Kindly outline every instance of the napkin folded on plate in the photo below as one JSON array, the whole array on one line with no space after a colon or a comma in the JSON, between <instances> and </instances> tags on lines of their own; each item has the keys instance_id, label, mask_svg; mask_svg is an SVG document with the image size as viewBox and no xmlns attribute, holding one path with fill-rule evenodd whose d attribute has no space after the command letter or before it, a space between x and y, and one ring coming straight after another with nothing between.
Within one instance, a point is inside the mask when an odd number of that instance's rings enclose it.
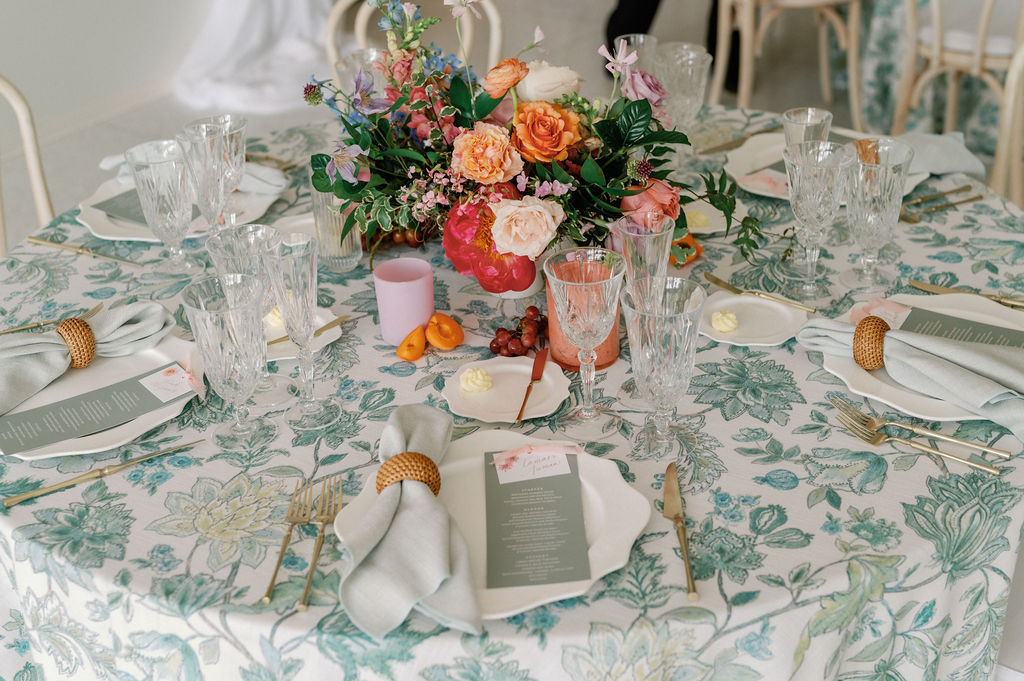
<instances>
[{"instance_id":1,"label":"napkin folded on plate","mask_svg":"<svg viewBox=\"0 0 1024 681\"><path fill-rule=\"evenodd\" d=\"M44 388L67 371L70 363L70 355L66 342L54 329L43 333L31 331L18 332L0 336L0 414L4 414ZM160 303L138 302L99 312L88 321L96 341L96 356L111 357L130 355L156 346L176 324L173 317ZM90 371L90 367L75 370Z\"/></svg>"},{"instance_id":2,"label":"napkin folded on plate","mask_svg":"<svg viewBox=\"0 0 1024 681\"><path fill-rule=\"evenodd\" d=\"M249 194L279 195L288 185L288 178L283 171L274 168L250 163L246 163L244 167L244 175L237 191ZM126 187L134 187L134 181L123 153L104 157L98 166L104 170L118 169L117 180Z\"/></svg>"},{"instance_id":3,"label":"napkin folded on plate","mask_svg":"<svg viewBox=\"0 0 1024 681\"><path fill-rule=\"evenodd\" d=\"M984 163L965 147L963 132L958 131L942 134L932 134L911 132L895 137L912 147L914 154L909 174L926 172L935 175L959 172L984 180L985 176Z\"/></svg>"},{"instance_id":4,"label":"napkin folded on plate","mask_svg":"<svg viewBox=\"0 0 1024 681\"><path fill-rule=\"evenodd\" d=\"M353 623L377 641L401 624L414 609L448 627L471 633L480 633L481 617L470 573L469 552L464 539L445 508L424 482L403 479L383 489L356 529L346 534L341 547L343 562L341 570L340 600ZM436 408L421 404L399 406L391 415L381 435L379 449L381 460L406 451L419 452L439 464L448 449L453 426L452 417Z\"/></svg>"},{"instance_id":5,"label":"napkin folded on plate","mask_svg":"<svg viewBox=\"0 0 1024 681\"><path fill-rule=\"evenodd\" d=\"M953 404L1007 428L1020 440L1024 439L1024 349L978 343L967 343L939 337L893 329L885 334L883 350L886 373L901 386ZM848 323L818 317L807 322L796 335L797 341L806 348L852 359L852 345L855 326Z\"/></svg>"}]
</instances>

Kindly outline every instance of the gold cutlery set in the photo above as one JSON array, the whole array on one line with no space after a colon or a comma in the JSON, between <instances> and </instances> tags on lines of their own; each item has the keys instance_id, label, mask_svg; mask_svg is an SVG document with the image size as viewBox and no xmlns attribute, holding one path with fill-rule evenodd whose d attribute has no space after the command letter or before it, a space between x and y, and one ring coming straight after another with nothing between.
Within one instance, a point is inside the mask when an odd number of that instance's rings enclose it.
<instances>
[{"instance_id":1,"label":"gold cutlery set","mask_svg":"<svg viewBox=\"0 0 1024 681\"><path fill-rule=\"evenodd\" d=\"M335 474L324 479L321 484L320 496L314 513L313 490L313 482L301 483L297 482L285 518L288 528L283 538L280 552L266 592L262 599L263 604L270 603L279 570L290 542L292 533L296 526L316 523L320 524L303 592L297 607L299 611L306 611L313 577L322 547L327 527L333 524L336 517L342 506L341 475Z\"/></svg>"},{"instance_id":2,"label":"gold cutlery set","mask_svg":"<svg viewBox=\"0 0 1024 681\"><path fill-rule=\"evenodd\" d=\"M313 334L313 338L318 337L328 330L329 330L339 325L351 317L348 315L342 315L316 329ZM267 342L267 345L270 346L287 341L291 338L286 333L286 335L273 339Z\"/></svg>"},{"instance_id":3,"label":"gold cutlery set","mask_svg":"<svg viewBox=\"0 0 1024 681\"><path fill-rule=\"evenodd\" d=\"M983 194L977 194L966 198L953 201L948 201L917 210L907 210L911 207L951 195L960 193L971 189L971 185L963 185L947 191L940 192L906 201L902 205L899 220L913 224L920 223L922 215L951 208L955 206L983 199Z\"/></svg>"},{"instance_id":4,"label":"gold cutlery set","mask_svg":"<svg viewBox=\"0 0 1024 681\"><path fill-rule=\"evenodd\" d=\"M96 258L107 260L136 267L143 267L140 263L113 256L98 253L86 248L52 241L32 236L27 236L26 240L31 243L38 245L43 245L62 249Z\"/></svg>"},{"instance_id":5,"label":"gold cutlery set","mask_svg":"<svg viewBox=\"0 0 1024 681\"><path fill-rule=\"evenodd\" d=\"M36 322L27 324L2 330L0 330L0 335L39 328L45 326L58 324L64 320L61 318ZM87 320L94 316L103 308L103 303L99 303L83 314L76 318L83 320Z\"/></svg>"}]
</instances>

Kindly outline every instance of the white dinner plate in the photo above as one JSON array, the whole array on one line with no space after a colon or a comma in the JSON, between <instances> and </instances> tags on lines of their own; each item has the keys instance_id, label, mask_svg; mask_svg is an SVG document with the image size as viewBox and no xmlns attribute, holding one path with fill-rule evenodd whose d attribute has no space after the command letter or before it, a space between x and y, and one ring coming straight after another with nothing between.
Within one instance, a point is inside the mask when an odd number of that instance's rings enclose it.
<instances>
[{"instance_id":1,"label":"white dinner plate","mask_svg":"<svg viewBox=\"0 0 1024 681\"><path fill-rule=\"evenodd\" d=\"M572 582L486 589L486 526L484 464L484 452L508 450L530 444L551 444L551 441L502 430L487 430L474 433L453 442L439 465L442 482L438 498L451 515L469 547L471 571L483 619L498 619L508 617L543 604L584 594L599 578L626 565L634 541L648 523L652 507L646 498L624 481L617 465L612 461L585 454L579 456L579 473L591 575L589 579ZM343 544L345 534L357 525L370 509L377 495L372 476L368 476L362 492L340 511L333 526Z\"/></svg>"},{"instance_id":2,"label":"white dinner plate","mask_svg":"<svg viewBox=\"0 0 1024 681\"><path fill-rule=\"evenodd\" d=\"M290 339L267 346L267 361L277 361L297 357L298 348ZM336 325L319 336L314 336L310 347L314 353L318 351L341 337L341 330L340 325ZM274 313L264 319L264 334L267 341L275 339L287 334L286 330L282 324L274 323L271 319ZM329 309L317 308L314 315L315 328L318 328L338 317Z\"/></svg>"},{"instance_id":3,"label":"white dinner plate","mask_svg":"<svg viewBox=\"0 0 1024 681\"><path fill-rule=\"evenodd\" d=\"M808 318L808 313L791 306L750 295L738 295L720 290L709 296L704 306L699 330L701 334L721 343L745 346L774 346L785 342L794 336ZM714 312L732 311L737 316L738 326L735 331L728 333L719 332L712 327L711 322Z\"/></svg>"},{"instance_id":4,"label":"white dinner plate","mask_svg":"<svg viewBox=\"0 0 1024 681\"><path fill-rule=\"evenodd\" d=\"M475 361L462 365L454 376L447 379L442 393L453 413L486 422L512 423L516 418L532 373L533 357L499 357ZM570 381L556 363L548 361L541 380L533 388L522 418L527 419L549 415L554 412L569 395ZM471 368L482 368L491 376L493 384L490 390L480 393L464 393L460 387L460 380L463 373Z\"/></svg>"},{"instance_id":5,"label":"white dinner plate","mask_svg":"<svg viewBox=\"0 0 1024 681\"><path fill-rule=\"evenodd\" d=\"M696 201L685 206L684 210L688 217L688 228L691 233L699 236L726 232L726 222L724 216L721 212L704 202ZM735 234L738 230L739 223L748 215L748 208L737 198L735 209L733 213L733 221L731 234ZM698 213L706 217L706 224L698 226L694 225L695 220L691 218L691 213Z\"/></svg>"},{"instance_id":6,"label":"white dinner plate","mask_svg":"<svg viewBox=\"0 0 1024 681\"><path fill-rule=\"evenodd\" d=\"M870 372L857 365L852 358L824 355L823 368L844 381L849 389L856 394L877 400L912 416L933 421L979 420L983 417L946 402L903 387L890 378L884 367ZM969 320L1015 329L1024 328L1024 313L1016 311L982 297L970 294L944 294L928 296L899 294L888 299L901 304L929 310ZM849 314L842 321L851 320Z\"/></svg>"},{"instance_id":7,"label":"white dinner plate","mask_svg":"<svg viewBox=\"0 0 1024 681\"><path fill-rule=\"evenodd\" d=\"M308 213L283 217L276 221L272 226L283 234L294 232L316 235L315 223L312 212Z\"/></svg>"},{"instance_id":8,"label":"white dinner plate","mask_svg":"<svg viewBox=\"0 0 1024 681\"><path fill-rule=\"evenodd\" d=\"M156 347L123 357L96 357L88 367L81 369L71 369L34 396L19 405L9 413L16 413L89 392L133 377L176 361L188 371L196 372L196 360L192 353L196 345L177 336L172 331ZM184 397L121 425L87 436L66 440L29 451L13 454L17 459L30 460L105 451L132 441L139 436L180 414L191 399Z\"/></svg>"},{"instance_id":9,"label":"white dinner plate","mask_svg":"<svg viewBox=\"0 0 1024 681\"><path fill-rule=\"evenodd\" d=\"M788 201L788 184L785 171L766 170L764 174L748 177L756 171L766 168L782 160L782 151L785 146L785 137L783 133L755 135L740 147L728 153L724 169L730 177L734 178L739 187L752 194ZM926 172L912 174L907 178L904 190L904 195L909 193L930 175ZM865 136L856 132L839 129L837 133L854 139Z\"/></svg>"},{"instance_id":10,"label":"white dinner plate","mask_svg":"<svg viewBox=\"0 0 1024 681\"><path fill-rule=\"evenodd\" d=\"M160 243L160 241L147 226L113 217L92 206L97 203L113 197L126 191L130 188L113 178L102 183L93 195L81 202L79 219L94 236L103 239ZM274 202L279 198L280 194L254 194L234 192L231 199L232 207L236 210L235 219L236 224L250 223L261 217ZM207 223L201 216L194 221L190 233L190 237L206 231Z\"/></svg>"}]
</instances>

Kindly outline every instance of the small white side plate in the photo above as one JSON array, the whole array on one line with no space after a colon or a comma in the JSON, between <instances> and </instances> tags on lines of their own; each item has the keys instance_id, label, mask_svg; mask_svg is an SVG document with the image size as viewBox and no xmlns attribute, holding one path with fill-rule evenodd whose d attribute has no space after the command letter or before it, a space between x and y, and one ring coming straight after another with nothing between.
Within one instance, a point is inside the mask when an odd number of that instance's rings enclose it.
<instances>
[{"instance_id":1,"label":"small white side plate","mask_svg":"<svg viewBox=\"0 0 1024 681\"><path fill-rule=\"evenodd\" d=\"M486 517L483 452L508 450L530 444L547 443L551 441L502 430L487 430L474 433L453 442L439 465L442 482L438 498L447 509L469 547L472 576L483 619L498 619L508 617L543 604L584 594L601 577L626 565L634 541L647 525L651 512L651 502L623 480L616 463L587 454L578 456L585 527L591 573L589 580L551 584L490 589L486 588ZM346 533L356 527L372 506L377 496L372 476L368 476L363 491L338 514L333 528L343 543Z\"/></svg>"},{"instance_id":2,"label":"small white side plate","mask_svg":"<svg viewBox=\"0 0 1024 681\"><path fill-rule=\"evenodd\" d=\"M683 208L686 213L699 212L707 218L707 225L696 227L691 224L688 225L689 230L693 235L703 236L725 232L727 227L725 219L722 213L704 202L694 202ZM733 221L731 234L735 234L738 229L738 225L748 214L748 208L738 199L733 215ZM693 222L688 219L688 224Z\"/></svg>"},{"instance_id":3,"label":"small white side plate","mask_svg":"<svg viewBox=\"0 0 1024 681\"><path fill-rule=\"evenodd\" d=\"M532 374L533 357L500 357L463 364L454 376L447 379L442 393L453 413L486 422L514 423ZM556 363L549 361L545 366L543 377L533 388L524 413L524 420L552 414L568 396L570 381ZM480 393L465 393L460 388L460 380L463 373L472 368L482 368L491 376L493 384L490 390Z\"/></svg>"},{"instance_id":4,"label":"small white side plate","mask_svg":"<svg viewBox=\"0 0 1024 681\"><path fill-rule=\"evenodd\" d=\"M793 337L808 318L808 313L793 307L751 295L738 295L720 290L710 295L704 306L699 330L701 334L721 343L745 346L773 346L781 344ZM730 333L723 333L714 329L711 324L712 315L716 312L732 311L737 316L738 328Z\"/></svg>"},{"instance_id":5,"label":"small white side plate","mask_svg":"<svg viewBox=\"0 0 1024 681\"><path fill-rule=\"evenodd\" d=\"M79 219L93 235L101 239L161 243L148 226L115 218L93 207L95 203L111 198L129 189L115 178L103 182L93 195L81 202ZM236 224L250 223L261 217L281 194L252 194L235 192L232 197L232 206L236 211L235 220ZM207 230L207 222L201 217L197 217L188 236L194 236Z\"/></svg>"},{"instance_id":6,"label":"small white side plate","mask_svg":"<svg viewBox=\"0 0 1024 681\"><path fill-rule=\"evenodd\" d=\"M842 380L853 393L877 400L909 415L928 420L941 421L979 420L983 417L941 400L905 388L890 378L884 367L870 372L857 365L852 358L825 355L822 367ZM1016 329L1024 328L1024 314L979 296L967 294L912 295L899 294L888 298L895 302L969 320ZM849 313L841 320L850 321Z\"/></svg>"},{"instance_id":7,"label":"small white side plate","mask_svg":"<svg viewBox=\"0 0 1024 681\"><path fill-rule=\"evenodd\" d=\"M299 348L289 339L267 347L267 362L296 358ZM337 325L318 336L314 336L311 346L313 353L318 351L341 337L340 325ZM314 314L315 327L319 328L337 317L330 309L318 308ZM270 324L264 319L264 334L267 341L286 335L286 329L282 326Z\"/></svg>"},{"instance_id":8,"label":"small white side plate","mask_svg":"<svg viewBox=\"0 0 1024 681\"><path fill-rule=\"evenodd\" d=\"M313 214L311 212L302 214L294 215L283 217L276 221L272 226L277 229L283 234L293 232L309 234L315 236L316 232Z\"/></svg>"}]
</instances>

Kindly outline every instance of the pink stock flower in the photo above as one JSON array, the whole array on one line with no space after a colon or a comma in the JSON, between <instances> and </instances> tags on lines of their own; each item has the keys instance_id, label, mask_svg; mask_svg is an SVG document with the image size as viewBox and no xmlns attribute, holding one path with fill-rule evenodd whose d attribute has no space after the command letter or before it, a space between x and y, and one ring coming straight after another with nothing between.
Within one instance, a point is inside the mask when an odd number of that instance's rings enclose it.
<instances>
[{"instance_id":1,"label":"pink stock flower","mask_svg":"<svg viewBox=\"0 0 1024 681\"><path fill-rule=\"evenodd\" d=\"M444 5L452 7L451 13L454 18L458 18L465 14L467 10L470 10L477 19L481 19L482 17L480 13L472 4L480 1L478 0L444 0Z\"/></svg>"}]
</instances>

